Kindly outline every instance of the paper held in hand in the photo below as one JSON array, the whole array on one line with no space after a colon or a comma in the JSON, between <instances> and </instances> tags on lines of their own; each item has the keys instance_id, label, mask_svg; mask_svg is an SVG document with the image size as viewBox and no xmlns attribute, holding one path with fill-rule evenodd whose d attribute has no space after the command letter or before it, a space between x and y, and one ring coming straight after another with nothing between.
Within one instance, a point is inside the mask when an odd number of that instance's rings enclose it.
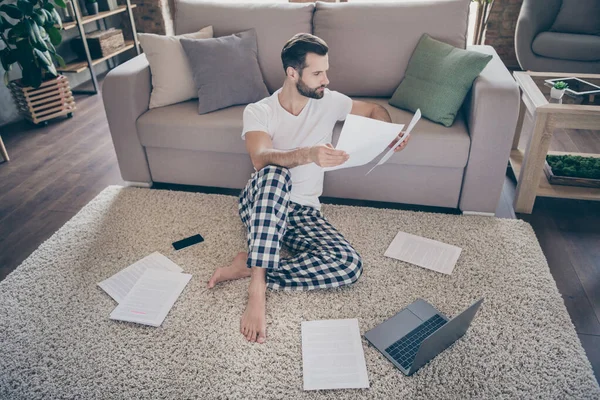
<instances>
[{"instance_id":1,"label":"paper held in hand","mask_svg":"<svg viewBox=\"0 0 600 400\"><path fill-rule=\"evenodd\" d=\"M417 236L402 232L398 233L384 254L385 256L407 262L428 269L438 272L450 275L452 272L461 253L462 249L458 247L430 239Z\"/></svg>"},{"instance_id":2,"label":"paper held in hand","mask_svg":"<svg viewBox=\"0 0 600 400\"><path fill-rule=\"evenodd\" d=\"M393 154L395 149L408 135L421 116L420 110L418 109L407 130L402 132L404 125L400 124L390 123L370 118L349 114L346 119L336 146L336 150L342 150L349 154L349 158L344 164L333 167L327 167L322 170L326 171L331 171L346 168L361 166L370 162L387 149L390 144L402 133L401 137L395 144L393 148L389 149L376 166L385 163ZM374 167L367 174L371 172Z\"/></svg>"},{"instance_id":3,"label":"paper held in hand","mask_svg":"<svg viewBox=\"0 0 600 400\"><path fill-rule=\"evenodd\" d=\"M393 155L396 148L405 140L421 117L420 109L417 110L407 128L403 133L401 137L391 149L380 159L378 163L369 170L366 175L373 171L376 167L386 162Z\"/></svg>"}]
</instances>

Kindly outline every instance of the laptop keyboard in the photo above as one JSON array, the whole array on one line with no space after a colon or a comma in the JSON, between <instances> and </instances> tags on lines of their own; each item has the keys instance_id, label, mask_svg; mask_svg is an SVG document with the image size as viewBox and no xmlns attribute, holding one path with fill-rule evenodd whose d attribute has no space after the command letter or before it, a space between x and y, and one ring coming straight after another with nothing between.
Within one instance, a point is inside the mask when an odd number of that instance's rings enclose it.
<instances>
[{"instance_id":1,"label":"laptop keyboard","mask_svg":"<svg viewBox=\"0 0 600 400\"><path fill-rule=\"evenodd\" d=\"M438 313L435 316L425 321L419 326L409 333L385 349L387 353L403 367L408 370L412 364L415 358L420 345L427 337L446 323L446 320L442 318Z\"/></svg>"}]
</instances>

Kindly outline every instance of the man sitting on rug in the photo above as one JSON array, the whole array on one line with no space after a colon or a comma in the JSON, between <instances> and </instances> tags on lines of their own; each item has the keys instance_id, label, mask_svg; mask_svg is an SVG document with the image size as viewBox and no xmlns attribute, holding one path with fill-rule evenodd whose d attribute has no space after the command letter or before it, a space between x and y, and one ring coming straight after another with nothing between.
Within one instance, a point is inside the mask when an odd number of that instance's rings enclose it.
<instances>
[{"instance_id":1,"label":"man sitting on rug","mask_svg":"<svg viewBox=\"0 0 600 400\"><path fill-rule=\"evenodd\" d=\"M349 113L391 122L391 118L385 108L375 104L354 100L338 92L327 89L328 47L323 40L313 35L301 33L296 35L285 44L281 56L286 76L283 86L269 97L245 107L243 118L243 138L256 171L240 195L239 206L240 217L248 230L248 253L242 252L235 257L231 265L217 269L208 283L209 288L222 281L251 277L247 307L241 319L240 330L248 341L264 343L266 339L266 289L303 290L330 288L354 283L362 273L361 257L350 244L321 214L319 197L322 193L324 173L322 168L341 165L350 157L345 152L334 149L331 144L333 129L337 121L344 120ZM293 257L285 259L279 257L281 243L297 253ZM408 137L396 150L401 150L407 145Z\"/></svg>"}]
</instances>

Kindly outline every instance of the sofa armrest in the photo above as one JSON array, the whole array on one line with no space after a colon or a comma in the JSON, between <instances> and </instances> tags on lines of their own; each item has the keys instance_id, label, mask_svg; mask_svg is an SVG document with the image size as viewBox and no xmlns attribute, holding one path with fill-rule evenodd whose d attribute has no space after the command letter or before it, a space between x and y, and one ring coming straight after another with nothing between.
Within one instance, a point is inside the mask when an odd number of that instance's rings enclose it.
<instances>
[{"instance_id":1,"label":"sofa armrest","mask_svg":"<svg viewBox=\"0 0 600 400\"><path fill-rule=\"evenodd\" d=\"M120 65L108 73L103 82L102 95L109 127L115 149L122 178L127 181L148 183L152 181L144 148L140 142L136 126L137 118L148 110L151 90L151 77L149 65L145 55L141 54Z\"/></svg>"},{"instance_id":2,"label":"sofa armrest","mask_svg":"<svg viewBox=\"0 0 600 400\"><path fill-rule=\"evenodd\" d=\"M463 105L463 109L471 140L468 163L465 169L459 207L463 211L469 211L487 213L495 213L502 190L519 111L519 88L509 72L495 51L491 46L468 46L469 50L493 55L492 59L474 82L472 88Z\"/></svg>"},{"instance_id":3,"label":"sofa armrest","mask_svg":"<svg viewBox=\"0 0 600 400\"><path fill-rule=\"evenodd\" d=\"M533 52L532 48L532 44L535 38L540 32L549 30L556 18L561 6L561 0L524 0L517 21L514 40L516 57L522 69L527 70L534 69L536 56Z\"/></svg>"}]
</instances>

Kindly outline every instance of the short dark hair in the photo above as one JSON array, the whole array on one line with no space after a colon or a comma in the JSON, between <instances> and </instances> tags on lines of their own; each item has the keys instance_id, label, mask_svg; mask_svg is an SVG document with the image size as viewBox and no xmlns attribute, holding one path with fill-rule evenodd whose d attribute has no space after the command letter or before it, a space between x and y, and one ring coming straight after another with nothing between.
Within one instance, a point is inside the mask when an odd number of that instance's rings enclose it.
<instances>
[{"instance_id":1,"label":"short dark hair","mask_svg":"<svg viewBox=\"0 0 600 400\"><path fill-rule=\"evenodd\" d=\"M284 70L287 76L287 67L291 66L298 71L301 76L302 72L306 65L306 53L315 53L324 57L328 52L328 46L324 40L314 35L307 33L298 33L288 40L282 49L281 56Z\"/></svg>"}]
</instances>

